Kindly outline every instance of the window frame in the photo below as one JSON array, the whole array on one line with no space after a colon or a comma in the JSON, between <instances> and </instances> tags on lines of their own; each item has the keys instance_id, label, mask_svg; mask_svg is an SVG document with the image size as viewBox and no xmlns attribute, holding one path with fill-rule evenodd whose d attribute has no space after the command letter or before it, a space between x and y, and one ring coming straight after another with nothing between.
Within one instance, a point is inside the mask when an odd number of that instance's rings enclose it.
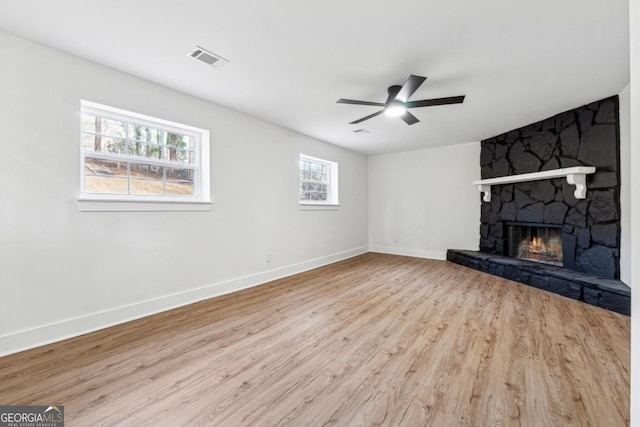
<instances>
[{"instance_id":1,"label":"window frame","mask_svg":"<svg viewBox=\"0 0 640 427\"><path fill-rule=\"evenodd\" d=\"M209 131L207 130L108 106L81 99L81 106L79 118L80 146L80 194L77 199L79 211L193 211L210 210L212 203L210 195L210 160ZM125 123L125 134L123 139L126 151L130 141L127 130L129 125L147 127L170 133L180 134L193 138L193 150L180 150L184 151L193 151L195 162L191 164L170 162L164 159L156 159L125 154L96 153L83 149L83 137L82 118L83 114L89 114L110 120L115 120ZM180 196L130 194L131 175L126 176L129 194L116 194L86 193L85 188L85 161L86 157L125 162L129 165L138 163L183 169L190 169L194 171L194 195ZM163 182L166 184L166 168L163 172Z\"/></svg>"},{"instance_id":2,"label":"window frame","mask_svg":"<svg viewBox=\"0 0 640 427\"><path fill-rule=\"evenodd\" d=\"M339 190L338 167L338 163L328 160L302 154L299 154L298 167L298 201L301 210L336 210L340 207L339 200ZM303 181L300 176L301 170L301 161L306 161L327 166L327 201L315 200L302 200L300 196Z\"/></svg>"}]
</instances>

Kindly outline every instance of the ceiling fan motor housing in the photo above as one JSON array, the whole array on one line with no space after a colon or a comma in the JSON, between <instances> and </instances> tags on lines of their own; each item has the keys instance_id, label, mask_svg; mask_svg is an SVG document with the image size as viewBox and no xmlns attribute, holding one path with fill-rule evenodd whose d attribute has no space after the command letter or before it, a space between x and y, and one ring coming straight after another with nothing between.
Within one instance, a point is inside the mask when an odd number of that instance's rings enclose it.
<instances>
[{"instance_id":1,"label":"ceiling fan motor housing","mask_svg":"<svg viewBox=\"0 0 640 427\"><path fill-rule=\"evenodd\" d=\"M393 85L388 88L388 97L386 103L387 105L391 102L395 100L396 97L400 91L402 87L403 86L397 85Z\"/></svg>"}]
</instances>

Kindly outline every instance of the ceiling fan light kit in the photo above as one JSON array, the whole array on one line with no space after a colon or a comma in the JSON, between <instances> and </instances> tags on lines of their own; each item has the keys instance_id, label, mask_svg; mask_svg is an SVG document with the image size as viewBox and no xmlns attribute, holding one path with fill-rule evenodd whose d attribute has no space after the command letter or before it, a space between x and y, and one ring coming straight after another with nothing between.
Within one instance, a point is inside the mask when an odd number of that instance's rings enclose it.
<instances>
[{"instance_id":1,"label":"ceiling fan light kit","mask_svg":"<svg viewBox=\"0 0 640 427\"><path fill-rule=\"evenodd\" d=\"M395 100L386 105L385 108L385 115L389 116L390 117L396 117L400 116L406 112L407 110L405 104L400 101L395 101Z\"/></svg>"},{"instance_id":2,"label":"ceiling fan light kit","mask_svg":"<svg viewBox=\"0 0 640 427\"><path fill-rule=\"evenodd\" d=\"M399 117L409 125L417 123L420 121L407 109L450 104L463 103L465 95L451 97L414 101L409 101L410 96L424 83L426 77L410 75L406 82L401 86L396 85L388 87L388 97L385 103L344 99L339 99L337 103L356 105L374 106L383 107L383 109L379 111L349 123L356 124L377 116L384 112L386 116L395 117Z\"/></svg>"}]
</instances>

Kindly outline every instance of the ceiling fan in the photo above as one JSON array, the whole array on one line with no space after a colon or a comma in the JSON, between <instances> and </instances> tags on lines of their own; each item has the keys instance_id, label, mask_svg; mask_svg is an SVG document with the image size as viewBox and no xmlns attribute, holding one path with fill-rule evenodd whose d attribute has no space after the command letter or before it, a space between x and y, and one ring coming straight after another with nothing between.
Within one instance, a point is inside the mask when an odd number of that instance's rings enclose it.
<instances>
[{"instance_id":1,"label":"ceiling fan","mask_svg":"<svg viewBox=\"0 0 640 427\"><path fill-rule=\"evenodd\" d=\"M336 103L384 107L379 111L349 123L350 124L356 124L372 118L384 113L389 116L395 117L399 117L409 125L419 122L419 120L407 110L412 108L452 104L463 103L465 95L451 97L413 101L408 101L409 97L421 86L426 79L426 77L411 75L402 86L396 85L388 87L388 96L385 103L354 100L348 99L339 99Z\"/></svg>"}]
</instances>

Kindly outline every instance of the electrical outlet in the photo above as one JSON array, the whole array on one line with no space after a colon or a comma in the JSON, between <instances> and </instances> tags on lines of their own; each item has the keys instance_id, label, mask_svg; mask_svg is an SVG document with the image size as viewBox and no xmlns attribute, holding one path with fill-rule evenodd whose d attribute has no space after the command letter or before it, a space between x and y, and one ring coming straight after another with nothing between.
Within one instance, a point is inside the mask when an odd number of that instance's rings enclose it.
<instances>
[{"instance_id":1,"label":"electrical outlet","mask_svg":"<svg viewBox=\"0 0 640 427\"><path fill-rule=\"evenodd\" d=\"M398 243L399 242L399 238L398 236L394 236L393 241L394 243Z\"/></svg>"},{"instance_id":2,"label":"electrical outlet","mask_svg":"<svg viewBox=\"0 0 640 427\"><path fill-rule=\"evenodd\" d=\"M266 255L266 263L271 263L271 254L269 253L267 254Z\"/></svg>"}]
</instances>

